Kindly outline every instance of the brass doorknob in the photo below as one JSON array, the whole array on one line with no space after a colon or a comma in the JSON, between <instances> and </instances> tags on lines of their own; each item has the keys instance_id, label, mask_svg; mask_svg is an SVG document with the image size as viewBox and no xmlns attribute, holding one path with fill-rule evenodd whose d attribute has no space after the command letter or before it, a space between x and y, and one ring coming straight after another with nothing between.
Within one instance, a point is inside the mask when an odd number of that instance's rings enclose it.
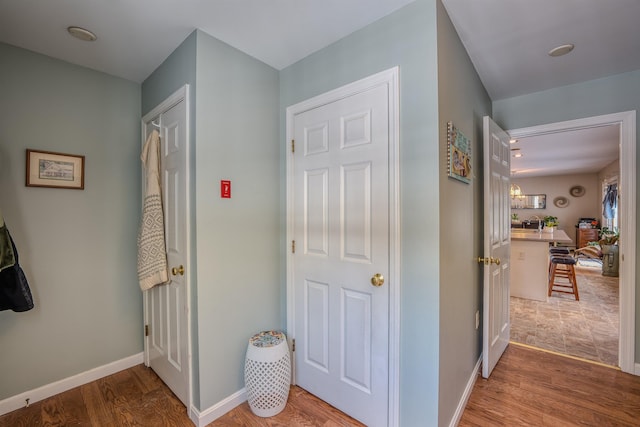
<instances>
[{"instance_id":1,"label":"brass doorknob","mask_svg":"<svg viewBox=\"0 0 640 427\"><path fill-rule=\"evenodd\" d=\"M501 262L500 258L486 257L488 258L478 257L478 261L479 263L483 263L486 265L490 265L488 264L494 263L499 266Z\"/></svg>"},{"instance_id":2,"label":"brass doorknob","mask_svg":"<svg viewBox=\"0 0 640 427\"><path fill-rule=\"evenodd\" d=\"M384 278L382 274L376 273L371 279L371 284L374 286L379 287L383 285L384 283Z\"/></svg>"},{"instance_id":3,"label":"brass doorknob","mask_svg":"<svg viewBox=\"0 0 640 427\"><path fill-rule=\"evenodd\" d=\"M184 269L183 265L178 266L180 267L173 267L171 271L173 276L179 275L177 274L184 275Z\"/></svg>"}]
</instances>

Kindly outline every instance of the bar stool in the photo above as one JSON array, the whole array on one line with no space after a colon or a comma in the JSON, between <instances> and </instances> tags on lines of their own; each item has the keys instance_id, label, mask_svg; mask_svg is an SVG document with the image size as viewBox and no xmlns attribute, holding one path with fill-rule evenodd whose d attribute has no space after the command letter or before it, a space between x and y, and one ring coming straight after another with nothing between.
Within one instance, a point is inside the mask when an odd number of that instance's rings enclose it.
<instances>
[{"instance_id":1,"label":"bar stool","mask_svg":"<svg viewBox=\"0 0 640 427\"><path fill-rule=\"evenodd\" d=\"M569 249L565 247L550 247L549 249L549 253L552 255L569 255L570 253Z\"/></svg>"},{"instance_id":2,"label":"bar stool","mask_svg":"<svg viewBox=\"0 0 640 427\"><path fill-rule=\"evenodd\" d=\"M579 301L579 296L575 269L576 259L570 256L551 256L550 263L549 285L548 292L548 296L551 296L553 292L565 293L574 295L576 301ZM558 281L558 279L565 279L569 282L562 280Z\"/></svg>"},{"instance_id":3,"label":"bar stool","mask_svg":"<svg viewBox=\"0 0 640 427\"><path fill-rule=\"evenodd\" d=\"M564 247L559 247L551 246L549 249L549 253L550 257L557 256L569 256L570 252L568 248ZM549 277L551 277L552 264L553 263L549 262L548 271Z\"/></svg>"}]
</instances>

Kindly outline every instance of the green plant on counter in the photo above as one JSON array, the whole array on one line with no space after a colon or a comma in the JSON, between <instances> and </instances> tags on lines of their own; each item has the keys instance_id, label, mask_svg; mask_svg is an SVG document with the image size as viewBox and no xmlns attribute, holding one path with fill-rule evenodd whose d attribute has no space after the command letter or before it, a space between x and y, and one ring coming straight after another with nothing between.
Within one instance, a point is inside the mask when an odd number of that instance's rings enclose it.
<instances>
[{"instance_id":1,"label":"green plant on counter","mask_svg":"<svg viewBox=\"0 0 640 427\"><path fill-rule=\"evenodd\" d=\"M513 222L517 222L518 220L518 214L516 213L512 213L511 215L511 219Z\"/></svg>"},{"instance_id":2,"label":"green plant on counter","mask_svg":"<svg viewBox=\"0 0 640 427\"><path fill-rule=\"evenodd\" d=\"M619 231L615 230L611 230L607 227L603 227L599 233L599 238L600 236L599 242L600 246L607 245L614 245L618 243L619 239Z\"/></svg>"},{"instance_id":3,"label":"green plant on counter","mask_svg":"<svg viewBox=\"0 0 640 427\"><path fill-rule=\"evenodd\" d=\"M555 216L545 216L543 219L543 221L546 227L556 227L559 225L558 218Z\"/></svg>"}]
</instances>

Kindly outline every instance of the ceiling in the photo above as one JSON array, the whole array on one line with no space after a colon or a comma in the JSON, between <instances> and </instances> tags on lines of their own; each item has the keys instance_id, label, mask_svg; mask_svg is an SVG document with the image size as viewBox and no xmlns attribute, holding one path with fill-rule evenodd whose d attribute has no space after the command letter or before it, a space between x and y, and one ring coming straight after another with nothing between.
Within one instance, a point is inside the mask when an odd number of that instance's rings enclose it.
<instances>
[{"instance_id":1,"label":"ceiling","mask_svg":"<svg viewBox=\"0 0 640 427\"><path fill-rule=\"evenodd\" d=\"M140 83L152 73L191 32L197 28L276 68L281 69L408 4L413 0L111 0L0 0L0 41ZM629 71L640 69L640 0L442 0L479 75L491 98L496 100ZM563 150L582 160L584 164L570 167L563 159L565 173L582 170L588 165L594 170L597 158L603 163L617 152L617 142L610 134L597 136L579 135L579 147L571 147L569 135L560 136L558 141L549 142L549 135L539 142L527 142L529 154L513 164L525 173L524 169L541 171L544 167L526 163L545 156L547 143L558 153ZM72 25L86 28L97 34L98 39L91 44L69 37L65 29ZM546 54L551 48L566 43L575 43L574 52L554 59ZM610 138L614 148L601 138ZM601 151L605 145L610 148L606 154ZM547 170L549 175L551 161L547 159Z\"/></svg>"},{"instance_id":2,"label":"ceiling","mask_svg":"<svg viewBox=\"0 0 640 427\"><path fill-rule=\"evenodd\" d=\"M461 39L480 77L492 100L497 100L606 76L640 69L640 1L636 0L456 0L442 0ZM551 57L547 54L552 48L569 43L576 45L574 51L563 57Z\"/></svg>"},{"instance_id":3,"label":"ceiling","mask_svg":"<svg viewBox=\"0 0 640 427\"><path fill-rule=\"evenodd\" d=\"M640 69L640 0L485 0L481 1L461 0L442 0L461 39L491 99L497 100ZM520 139L512 148L521 148L522 158L512 158L512 177L546 176L598 172L619 158L619 126L609 126ZM556 46L572 43L576 48L566 56L552 57L547 53Z\"/></svg>"},{"instance_id":4,"label":"ceiling","mask_svg":"<svg viewBox=\"0 0 640 427\"><path fill-rule=\"evenodd\" d=\"M513 178L596 173L619 158L619 125L610 125L522 138L518 138L515 143L511 144L512 155L511 162L511 174ZM523 154L520 158L512 157L518 152Z\"/></svg>"},{"instance_id":5,"label":"ceiling","mask_svg":"<svg viewBox=\"0 0 640 427\"><path fill-rule=\"evenodd\" d=\"M140 83L153 72L192 31L199 29L256 58L277 69L281 69L412 2L412 0L150 0L0 0L0 41ZM70 37L65 28L70 26L79 26L94 32L98 37L95 42L88 43Z\"/></svg>"}]
</instances>

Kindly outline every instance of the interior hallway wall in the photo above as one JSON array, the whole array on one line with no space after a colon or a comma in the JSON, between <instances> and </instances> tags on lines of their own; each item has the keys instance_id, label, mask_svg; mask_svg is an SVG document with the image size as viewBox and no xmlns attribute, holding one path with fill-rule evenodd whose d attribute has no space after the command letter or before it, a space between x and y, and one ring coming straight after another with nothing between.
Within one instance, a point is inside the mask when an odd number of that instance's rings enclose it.
<instances>
[{"instance_id":1,"label":"interior hallway wall","mask_svg":"<svg viewBox=\"0 0 640 427\"><path fill-rule=\"evenodd\" d=\"M25 313L0 312L1 367L0 400L142 352L142 303L136 268L136 240L140 207L140 88L138 84L4 44L0 44L0 177L0 207L14 239L35 300L35 308ZM26 148L85 156L85 189L79 190L25 187Z\"/></svg>"},{"instance_id":2,"label":"interior hallway wall","mask_svg":"<svg viewBox=\"0 0 640 427\"><path fill-rule=\"evenodd\" d=\"M436 425L438 419L439 337L439 237L438 182L441 175L439 167L437 84L436 0L419 0L282 70L280 74L280 142L285 140L286 107L395 66L400 66L400 113L401 249L402 254L401 277L402 283L389 285L401 288L400 399L400 426ZM286 146L281 142L281 165L280 176L282 200L281 204L282 218L286 216L285 190L286 176ZM286 260L286 245L283 231L281 243L281 260ZM283 268L281 295L283 303L286 297L285 272Z\"/></svg>"},{"instance_id":3,"label":"interior hallway wall","mask_svg":"<svg viewBox=\"0 0 640 427\"><path fill-rule=\"evenodd\" d=\"M442 4L438 0L438 65L439 119L439 181L440 237L439 241L440 259L440 367L439 396L439 426L448 426L454 416L469 379L474 377L474 370L482 352L482 324L476 329L475 323L476 311L482 320L483 292L483 267L475 261L483 251L483 202L483 116L491 114L491 101L470 60ZM472 171L470 184L447 177L447 124L448 120L471 140Z\"/></svg>"}]
</instances>

